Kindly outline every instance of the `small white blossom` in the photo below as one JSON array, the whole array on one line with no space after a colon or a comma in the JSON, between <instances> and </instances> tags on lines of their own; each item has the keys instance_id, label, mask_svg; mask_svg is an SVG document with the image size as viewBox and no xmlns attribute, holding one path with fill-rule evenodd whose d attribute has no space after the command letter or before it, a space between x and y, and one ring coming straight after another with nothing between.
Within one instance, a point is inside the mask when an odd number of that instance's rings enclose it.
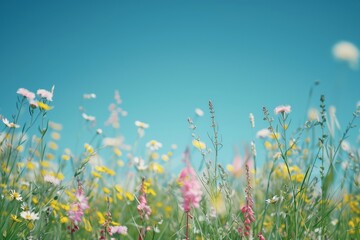
<instances>
[{"instance_id":1,"label":"small white blossom","mask_svg":"<svg viewBox=\"0 0 360 240\"><path fill-rule=\"evenodd\" d=\"M97 119L93 116L87 115L86 113L82 113L82 116L86 121L93 122Z\"/></svg>"},{"instance_id":2,"label":"small white blossom","mask_svg":"<svg viewBox=\"0 0 360 240\"><path fill-rule=\"evenodd\" d=\"M249 115L249 117L250 123L252 128L255 128L255 121L254 116L251 112Z\"/></svg>"},{"instance_id":3,"label":"small white blossom","mask_svg":"<svg viewBox=\"0 0 360 240\"><path fill-rule=\"evenodd\" d=\"M83 98L86 99L95 99L96 98L96 94L95 93L92 93L88 94L83 94Z\"/></svg>"},{"instance_id":4,"label":"small white blossom","mask_svg":"<svg viewBox=\"0 0 360 240\"><path fill-rule=\"evenodd\" d=\"M162 146L162 144L161 143L156 141L157 140L153 140L149 141L146 145L146 147L150 149L151 151L155 151L159 150Z\"/></svg>"},{"instance_id":5,"label":"small white blossom","mask_svg":"<svg viewBox=\"0 0 360 240\"><path fill-rule=\"evenodd\" d=\"M54 185L58 185L60 184L60 180L57 178L53 176L49 175L45 175L44 177L44 181L50 183Z\"/></svg>"},{"instance_id":6,"label":"small white blossom","mask_svg":"<svg viewBox=\"0 0 360 240\"><path fill-rule=\"evenodd\" d=\"M22 196L19 194L21 193L19 193L14 190L10 190L10 196L12 200L22 201Z\"/></svg>"},{"instance_id":7,"label":"small white blossom","mask_svg":"<svg viewBox=\"0 0 360 240\"><path fill-rule=\"evenodd\" d=\"M2 120L5 125L10 128L19 128L20 126L19 125L14 123L10 123L7 118L3 118Z\"/></svg>"},{"instance_id":8,"label":"small white blossom","mask_svg":"<svg viewBox=\"0 0 360 240\"><path fill-rule=\"evenodd\" d=\"M276 195L274 196L270 199L265 200L267 204L273 204L277 203L280 199L281 198Z\"/></svg>"},{"instance_id":9,"label":"small white blossom","mask_svg":"<svg viewBox=\"0 0 360 240\"><path fill-rule=\"evenodd\" d=\"M28 220L38 220L39 218L38 213L36 213L29 211L24 211L20 213L20 216L25 219Z\"/></svg>"},{"instance_id":10,"label":"small white blossom","mask_svg":"<svg viewBox=\"0 0 360 240\"><path fill-rule=\"evenodd\" d=\"M140 128L146 129L149 128L149 124L139 121L135 121L135 126L136 126Z\"/></svg>"},{"instance_id":11,"label":"small white blossom","mask_svg":"<svg viewBox=\"0 0 360 240\"><path fill-rule=\"evenodd\" d=\"M266 128L260 130L256 133L256 137L258 138L262 138L263 139L269 136L270 132L270 130Z\"/></svg>"},{"instance_id":12,"label":"small white blossom","mask_svg":"<svg viewBox=\"0 0 360 240\"><path fill-rule=\"evenodd\" d=\"M200 117L202 117L204 114L203 110L199 109L201 108L196 108L195 110L195 114Z\"/></svg>"}]
</instances>

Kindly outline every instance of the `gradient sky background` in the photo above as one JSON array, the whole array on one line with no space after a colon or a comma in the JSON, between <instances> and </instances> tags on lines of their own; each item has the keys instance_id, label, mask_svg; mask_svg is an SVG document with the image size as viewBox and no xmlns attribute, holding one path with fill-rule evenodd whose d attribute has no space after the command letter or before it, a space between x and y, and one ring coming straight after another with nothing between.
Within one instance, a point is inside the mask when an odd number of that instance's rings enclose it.
<instances>
[{"instance_id":1,"label":"gradient sky background","mask_svg":"<svg viewBox=\"0 0 360 240\"><path fill-rule=\"evenodd\" d=\"M49 114L50 119L63 124L62 147L73 147L83 123L78 108L84 104L88 114L96 116L98 124L108 136L113 134L109 127L103 127L108 115L107 105L113 101L114 90L119 89L123 102L122 106L130 114L121 120L121 131L130 145L136 135L135 119L151 124L142 143L153 138L163 143L166 152L173 142L179 145L178 157L191 138L186 117L193 116L196 106L207 112L197 125L203 140L209 143L206 133L211 131L207 104L209 99L213 100L224 146L221 155L221 161L230 162L234 145L240 146L253 139L257 130L267 126L262 119L262 106L266 106L272 111L279 104L290 104L293 110L292 117L294 125L300 124L304 117L309 89L316 79L321 83L315 88L311 106L318 106L320 95L325 94L328 105L335 105L340 123L345 127L360 97L360 71L351 69L347 63L338 61L332 56L332 47L339 41L346 40L360 47L360 1L300 1L296 2L282 1L0 1L0 78L1 82L0 113L9 119L15 111L16 90L21 87L34 91L40 88L50 89L55 84L54 108ZM82 94L95 92L98 98L84 103ZM256 121L256 130L251 130L248 118L250 112L254 113ZM358 128L351 135L357 134Z\"/></svg>"}]
</instances>

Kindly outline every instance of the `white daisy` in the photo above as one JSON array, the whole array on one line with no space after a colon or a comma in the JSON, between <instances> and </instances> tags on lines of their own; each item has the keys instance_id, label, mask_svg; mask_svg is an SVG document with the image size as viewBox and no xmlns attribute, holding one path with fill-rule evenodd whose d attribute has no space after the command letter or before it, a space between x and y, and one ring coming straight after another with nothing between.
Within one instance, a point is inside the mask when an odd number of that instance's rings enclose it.
<instances>
[{"instance_id":1,"label":"white daisy","mask_svg":"<svg viewBox=\"0 0 360 240\"><path fill-rule=\"evenodd\" d=\"M7 118L3 118L2 120L5 125L10 128L19 128L20 126L14 123L10 123Z\"/></svg>"},{"instance_id":2,"label":"white daisy","mask_svg":"<svg viewBox=\"0 0 360 240\"><path fill-rule=\"evenodd\" d=\"M28 220L38 220L39 218L38 213L36 213L29 211L24 211L20 213L20 216L25 219Z\"/></svg>"},{"instance_id":3,"label":"white daisy","mask_svg":"<svg viewBox=\"0 0 360 240\"><path fill-rule=\"evenodd\" d=\"M22 197L21 197L20 193L19 193L14 190L10 190L10 196L12 200L22 201Z\"/></svg>"},{"instance_id":4,"label":"white daisy","mask_svg":"<svg viewBox=\"0 0 360 240\"><path fill-rule=\"evenodd\" d=\"M150 149L152 151L156 151L162 147L162 144L161 143L156 141L157 140L153 140L149 141L146 145L146 147Z\"/></svg>"}]
</instances>

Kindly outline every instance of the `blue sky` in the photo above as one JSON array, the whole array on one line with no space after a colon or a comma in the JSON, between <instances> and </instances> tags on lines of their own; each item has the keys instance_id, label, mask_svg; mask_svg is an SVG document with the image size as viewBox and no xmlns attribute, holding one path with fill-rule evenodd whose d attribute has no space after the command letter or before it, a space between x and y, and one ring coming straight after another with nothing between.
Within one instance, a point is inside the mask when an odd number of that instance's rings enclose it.
<instances>
[{"instance_id":1,"label":"blue sky","mask_svg":"<svg viewBox=\"0 0 360 240\"><path fill-rule=\"evenodd\" d=\"M98 125L110 136L111 130L103 126L108 116L107 105L113 101L114 90L118 89L123 100L122 106L130 114L121 120L121 131L131 145L136 135L135 120L140 120L150 124L144 143L150 139L156 139L164 144L164 149L168 149L172 143L179 144L179 153L189 141L190 135L186 119L194 114L196 106L207 112L207 101L213 99L224 146L221 155L224 162L231 161L233 145L240 146L254 138L255 131L267 126L262 120L262 105L271 109L281 104L291 104L293 109L292 117L294 124L300 124L306 111L306 103L309 90L314 81L320 80L320 85L315 88L311 106L318 106L320 95L325 94L328 105L336 105L341 124L345 126L360 97L360 71L351 69L347 63L335 60L332 54L332 46L343 39L360 47L360 1L300 1L296 2L280 1L0 1L0 77L1 83L0 114L10 117L15 111L16 90L22 86L35 92L39 87L49 89L55 84L54 109L49 114L50 119L63 124L62 141L68 147L74 146L78 131L82 124L79 106L83 104L82 93L97 93L97 99L84 103L88 113L97 117ZM211 132L209 114L198 121L199 134L208 142L206 132ZM251 129L248 120L249 112L255 113L256 129Z\"/></svg>"}]
</instances>

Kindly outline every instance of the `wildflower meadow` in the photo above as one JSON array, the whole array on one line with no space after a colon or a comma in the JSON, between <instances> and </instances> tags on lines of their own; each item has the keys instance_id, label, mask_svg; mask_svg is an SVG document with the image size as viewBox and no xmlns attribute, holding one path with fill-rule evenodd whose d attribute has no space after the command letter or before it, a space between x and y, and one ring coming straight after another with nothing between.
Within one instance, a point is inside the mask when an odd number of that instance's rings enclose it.
<instances>
[{"instance_id":1,"label":"wildflower meadow","mask_svg":"<svg viewBox=\"0 0 360 240\"><path fill-rule=\"evenodd\" d=\"M297 110L288 105L263 106L263 118L257 120L251 112L248 116L248 128L254 129L253 141L244 144L244 154L235 153L232 164L224 163L221 150L223 146L215 102L208 101L208 109L195 109L196 118L188 118L189 142L183 150L175 144L167 149L159 140L141 141L151 126L140 119L133 123L136 128L134 142L124 144L122 134L118 130L120 118L125 118L127 113L122 107L119 92L115 90L114 101L109 107L110 115L106 123L111 129L100 129L95 117L80 109L82 123L91 134L89 141L79 143L80 154L76 154L76 148L61 148L62 125L48 117L49 112L57 110L56 88L34 90L23 85L14 91L13 116L1 116L0 139L0 239L127 239L131 240L172 239L185 240L227 239L360 239L360 149L357 140L348 137L358 134L356 126L359 122L360 104L348 118L348 126L341 130L333 107L328 107L326 96L318 96L318 107L310 109L302 124L296 125L292 122L292 113ZM197 133L200 120L208 125L208 136ZM175 156L181 156L178 169L169 168ZM96 93L82 95L84 100L96 99ZM257 129L256 122L265 121L267 128ZM206 111L210 117L202 117Z\"/></svg>"}]
</instances>

